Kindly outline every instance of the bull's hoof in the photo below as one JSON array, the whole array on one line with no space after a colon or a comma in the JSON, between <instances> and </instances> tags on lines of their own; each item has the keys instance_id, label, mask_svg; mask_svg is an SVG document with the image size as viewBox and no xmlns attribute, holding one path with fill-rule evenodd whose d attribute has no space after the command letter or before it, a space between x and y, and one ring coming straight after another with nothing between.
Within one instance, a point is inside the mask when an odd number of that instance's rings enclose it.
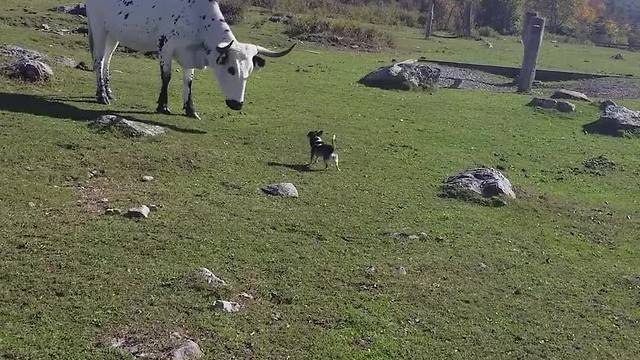
<instances>
[{"instance_id":1,"label":"bull's hoof","mask_svg":"<svg viewBox=\"0 0 640 360\"><path fill-rule=\"evenodd\" d=\"M157 114L158 113L169 115L171 114L171 112L167 105L159 105L156 110Z\"/></svg>"},{"instance_id":2,"label":"bull's hoof","mask_svg":"<svg viewBox=\"0 0 640 360\"><path fill-rule=\"evenodd\" d=\"M201 120L201 119L198 113L192 108L186 108L185 111L185 116L199 120Z\"/></svg>"}]
</instances>

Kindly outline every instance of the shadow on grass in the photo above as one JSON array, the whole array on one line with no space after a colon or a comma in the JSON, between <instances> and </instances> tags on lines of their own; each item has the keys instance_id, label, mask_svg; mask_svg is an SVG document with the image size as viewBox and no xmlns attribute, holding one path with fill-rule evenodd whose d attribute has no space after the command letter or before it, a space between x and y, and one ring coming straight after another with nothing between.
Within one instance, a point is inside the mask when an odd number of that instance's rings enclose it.
<instances>
[{"instance_id":1,"label":"shadow on grass","mask_svg":"<svg viewBox=\"0 0 640 360\"><path fill-rule=\"evenodd\" d=\"M284 167L300 172L305 172L320 171L317 169L313 169L308 166L308 164L288 164L273 162L268 162L267 165L269 166L280 167Z\"/></svg>"},{"instance_id":2,"label":"shadow on grass","mask_svg":"<svg viewBox=\"0 0 640 360\"><path fill-rule=\"evenodd\" d=\"M201 130L184 128L177 126L149 120L145 120L121 114L140 113L144 112L113 111L105 110L96 110L82 109L72 105L62 102L55 98L48 98L43 96L0 92L0 111L4 111L50 117L58 119L72 120L83 122L89 122L103 115L111 114L121 116L129 120L137 121L145 124L161 126L177 132L193 134L206 134L206 132ZM84 102L88 102L87 98L77 98Z\"/></svg>"}]
</instances>

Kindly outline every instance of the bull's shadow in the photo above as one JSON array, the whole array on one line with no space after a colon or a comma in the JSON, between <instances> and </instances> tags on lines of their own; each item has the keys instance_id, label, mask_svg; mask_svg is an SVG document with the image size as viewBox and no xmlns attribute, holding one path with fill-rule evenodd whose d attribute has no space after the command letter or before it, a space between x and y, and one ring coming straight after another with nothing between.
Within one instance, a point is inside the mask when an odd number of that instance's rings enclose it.
<instances>
[{"instance_id":1,"label":"bull's shadow","mask_svg":"<svg viewBox=\"0 0 640 360\"><path fill-rule=\"evenodd\" d=\"M87 122L91 121L102 115L112 114L121 116L126 118L132 120L151 125L161 126L178 132L194 134L206 134L206 132L201 130L184 128L170 124L166 124L155 121L140 119L127 115L136 112L132 111L98 110L83 109L63 102L55 98L50 98L45 96L0 92L0 111L3 111L49 117L59 119ZM84 101L89 102L89 98L80 98Z\"/></svg>"}]
</instances>

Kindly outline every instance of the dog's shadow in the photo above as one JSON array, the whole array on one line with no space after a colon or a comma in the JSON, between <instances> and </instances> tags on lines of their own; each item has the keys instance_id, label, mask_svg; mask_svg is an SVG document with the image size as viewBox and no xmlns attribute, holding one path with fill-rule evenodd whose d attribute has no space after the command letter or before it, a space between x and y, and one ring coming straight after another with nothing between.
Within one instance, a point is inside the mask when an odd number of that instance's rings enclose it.
<instances>
[{"instance_id":1,"label":"dog's shadow","mask_svg":"<svg viewBox=\"0 0 640 360\"><path fill-rule=\"evenodd\" d=\"M272 161L267 163L268 166L279 167L283 167L291 169L298 172L309 172L320 171L320 169L315 169L311 168L308 164L287 164L275 162L272 162Z\"/></svg>"}]
</instances>

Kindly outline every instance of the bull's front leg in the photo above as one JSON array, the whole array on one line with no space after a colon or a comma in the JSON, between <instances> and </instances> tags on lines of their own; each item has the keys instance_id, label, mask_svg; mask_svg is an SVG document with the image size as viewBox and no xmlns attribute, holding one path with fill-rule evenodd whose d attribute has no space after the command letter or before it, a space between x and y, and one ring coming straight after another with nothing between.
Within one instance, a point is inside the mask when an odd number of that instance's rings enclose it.
<instances>
[{"instance_id":1,"label":"bull's front leg","mask_svg":"<svg viewBox=\"0 0 640 360\"><path fill-rule=\"evenodd\" d=\"M193 103L192 86L194 74L194 69L188 69L184 68L183 71L183 108L186 116L200 120L200 117L195 110Z\"/></svg>"},{"instance_id":2,"label":"bull's front leg","mask_svg":"<svg viewBox=\"0 0 640 360\"><path fill-rule=\"evenodd\" d=\"M161 89L157 103L158 105L156 111L159 113L167 114L171 114L170 110L168 106L168 88L171 78L171 70L172 60L171 56L169 56L160 51L160 67L162 84Z\"/></svg>"}]
</instances>

